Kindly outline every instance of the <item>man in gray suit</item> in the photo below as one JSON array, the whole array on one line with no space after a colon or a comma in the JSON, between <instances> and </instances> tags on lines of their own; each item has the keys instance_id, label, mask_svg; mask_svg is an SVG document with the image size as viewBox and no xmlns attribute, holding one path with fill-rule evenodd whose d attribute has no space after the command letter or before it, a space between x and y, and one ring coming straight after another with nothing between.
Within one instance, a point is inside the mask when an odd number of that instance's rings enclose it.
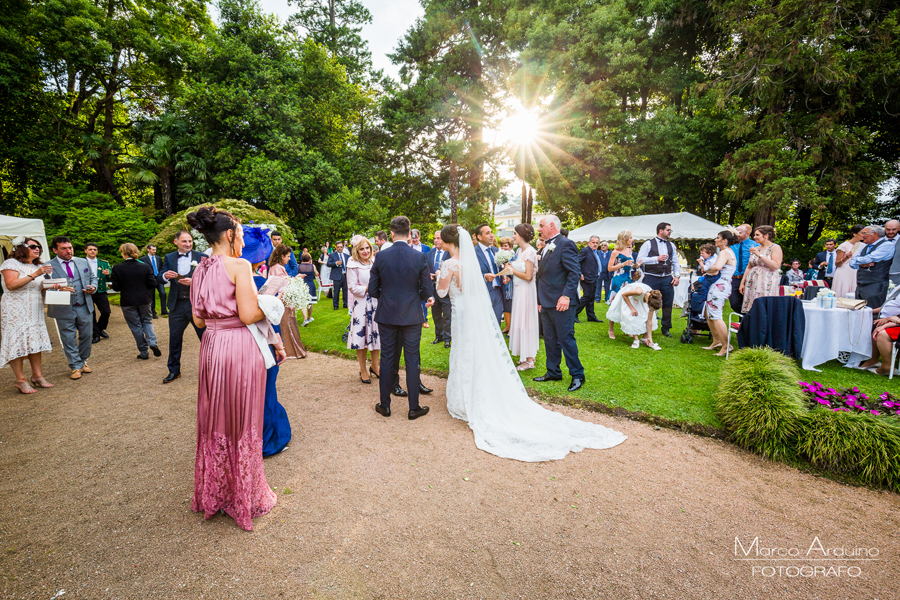
<instances>
[{"instance_id":1,"label":"man in gray suit","mask_svg":"<svg viewBox=\"0 0 900 600\"><path fill-rule=\"evenodd\" d=\"M884 224L885 232L885 237L887 241L895 246L895 251L891 266L889 269L889 280L896 285L900 285L900 251L900 247L897 246L897 241L900 240L900 221L893 219Z\"/></svg>"},{"instance_id":2,"label":"man in gray suit","mask_svg":"<svg viewBox=\"0 0 900 600\"><path fill-rule=\"evenodd\" d=\"M93 370L86 363L91 353L93 330L93 315L94 307L91 295L97 290L98 278L92 271L86 259L74 257L74 250L70 238L63 236L57 236L52 240L51 248L56 255L49 263L53 267L52 278L65 278L67 282L66 290L71 292L70 305L48 305L48 316L55 319L58 325L65 355L72 370L71 379L76 380L81 378L83 373L89 373Z\"/></svg>"}]
</instances>

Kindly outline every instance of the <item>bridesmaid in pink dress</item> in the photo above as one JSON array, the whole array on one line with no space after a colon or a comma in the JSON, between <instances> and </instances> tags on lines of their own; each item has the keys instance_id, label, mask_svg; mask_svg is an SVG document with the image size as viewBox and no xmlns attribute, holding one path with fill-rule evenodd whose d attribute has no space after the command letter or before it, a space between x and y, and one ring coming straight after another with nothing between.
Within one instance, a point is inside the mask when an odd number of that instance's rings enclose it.
<instances>
[{"instance_id":1,"label":"bridesmaid in pink dress","mask_svg":"<svg viewBox=\"0 0 900 600\"><path fill-rule=\"evenodd\" d=\"M520 357L521 361L516 368L523 371L533 369L539 345L539 317L535 276L537 268L537 251L529 244L534 235L534 228L529 224L517 224L514 231L514 240L520 249L516 261L524 263L525 271L517 271L509 265L502 271L514 277L514 287L511 312L511 323L509 337L509 349L511 355Z\"/></svg>"},{"instance_id":2,"label":"bridesmaid in pink dress","mask_svg":"<svg viewBox=\"0 0 900 600\"><path fill-rule=\"evenodd\" d=\"M194 271L190 286L194 320L199 327L207 327L201 341L197 417L197 443L195 463L195 488L191 508L209 519L221 510L233 517L240 528L252 531L252 518L268 513L276 502L276 496L267 484L263 468L262 441L266 371L262 354L247 326L265 318L257 303L257 295L249 262L239 258L243 247L243 233L239 222L230 213L210 207L203 207L187 216L188 223L205 237L214 251ZM284 347L280 345L275 348L279 364L284 359Z\"/></svg>"}]
</instances>

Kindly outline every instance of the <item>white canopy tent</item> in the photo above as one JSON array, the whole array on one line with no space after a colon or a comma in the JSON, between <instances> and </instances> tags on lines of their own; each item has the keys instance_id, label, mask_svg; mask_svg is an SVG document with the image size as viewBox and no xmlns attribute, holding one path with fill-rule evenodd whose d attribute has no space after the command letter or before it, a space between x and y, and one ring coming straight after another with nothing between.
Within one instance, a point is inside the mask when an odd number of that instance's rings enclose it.
<instances>
[{"instance_id":1,"label":"white canopy tent","mask_svg":"<svg viewBox=\"0 0 900 600\"><path fill-rule=\"evenodd\" d=\"M636 242L645 241L656 236L656 228L659 223L666 222L670 223L672 227L671 240L713 240L725 227L687 212L625 217L608 217L578 228L569 232L569 239L578 242L587 242L593 236L598 236L601 241L615 242L619 233L624 230L630 230Z\"/></svg>"},{"instance_id":2,"label":"white canopy tent","mask_svg":"<svg viewBox=\"0 0 900 600\"><path fill-rule=\"evenodd\" d=\"M32 238L40 242L42 247L41 262L48 262L51 258L49 247L46 237L43 221L39 219L30 219L20 218L4 215L0 215L0 243L5 251L7 257L12 251L13 247L11 242L16 237L22 235Z\"/></svg>"}]
</instances>

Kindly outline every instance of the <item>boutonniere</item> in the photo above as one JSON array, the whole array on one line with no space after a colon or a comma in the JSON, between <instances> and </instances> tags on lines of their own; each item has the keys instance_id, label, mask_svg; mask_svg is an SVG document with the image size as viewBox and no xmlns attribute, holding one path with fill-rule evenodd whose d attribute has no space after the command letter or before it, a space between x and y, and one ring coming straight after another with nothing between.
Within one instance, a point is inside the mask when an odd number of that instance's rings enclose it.
<instances>
[{"instance_id":1,"label":"boutonniere","mask_svg":"<svg viewBox=\"0 0 900 600\"><path fill-rule=\"evenodd\" d=\"M85 268L84 271L86 274L89 270L89 268Z\"/></svg>"},{"instance_id":2,"label":"boutonniere","mask_svg":"<svg viewBox=\"0 0 900 600\"><path fill-rule=\"evenodd\" d=\"M193 261L191 261L190 265L192 268L196 268L198 266L198 262L195 260Z\"/></svg>"},{"instance_id":3,"label":"boutonniere","mask_svg":"<svg viewBox=\"0 0 900 600\"><path fill-rule=\"evenodd\" d=\"M548 253L553 251L556 247L555 243L552 242L546 246L546 249Z\"/></svg>"}]
</instances>

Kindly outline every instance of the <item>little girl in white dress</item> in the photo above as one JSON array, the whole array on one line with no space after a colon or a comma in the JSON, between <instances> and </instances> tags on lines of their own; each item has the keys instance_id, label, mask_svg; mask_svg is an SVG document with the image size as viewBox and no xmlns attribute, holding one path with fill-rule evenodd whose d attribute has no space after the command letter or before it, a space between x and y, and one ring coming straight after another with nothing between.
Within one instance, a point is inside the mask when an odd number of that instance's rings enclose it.
<instances>
[{"instance_id":1,"label":"little girl in white dress","mask_svg":"<svg viewBox=\"0 0 900 600\"><path fill-rule=\"evenodd\" d=\"M652 341L652 331L658 328L656 313L662 306L662 296L660 291L652 289L647 285L639 281L642 274L638 269L631 274L633 282L623 287L613 300L606 314L609 325L609 338L615 340L614 323L619 323L622 332L633 336L632 348L637 349L641 343L640 336L644 336L643 342L653 350L661 350L660 346Z\"/></svg>"}]
</instances>

